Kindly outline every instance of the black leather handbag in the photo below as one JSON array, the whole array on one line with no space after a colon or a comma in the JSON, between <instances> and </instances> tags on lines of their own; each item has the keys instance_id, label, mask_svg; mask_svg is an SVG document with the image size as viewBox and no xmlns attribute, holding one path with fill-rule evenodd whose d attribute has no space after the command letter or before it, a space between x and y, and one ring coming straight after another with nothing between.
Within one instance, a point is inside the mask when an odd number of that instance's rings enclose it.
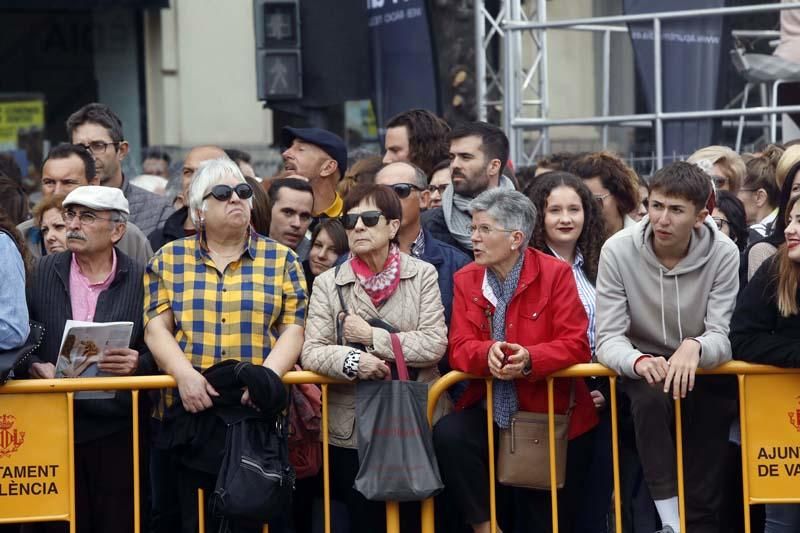
<instances>
[{"instance_id":1,"label":"black leather handbag","mask_svg":"<svg viewBox=\"0 0 800 533\"><path fill-rule=\"evenodd\" d=\"M8 379L12 371L22 366L33 352L37 350L43 341L45 331L45 327L37 322L29 322L30 332L28 337L23 345L9 350L0 351L0 385L4 384Z\"/></svg>"},{"instance_id":2,"label":"black leather handbag","mask_svg":"<svg viewBox=\"0 0 800 533\"><path fill-rule=\"evenodd\" d=\"M292 494L295 483L295 473L289 461L288 448L288 426L282 414L272 421L261 418L246 418L228 426L225 451L222 466L217 477L216 486L210 502L212 512L223 518L223 522L252 526L264 524L291 508Z\"/></svg>"}]
</instances>

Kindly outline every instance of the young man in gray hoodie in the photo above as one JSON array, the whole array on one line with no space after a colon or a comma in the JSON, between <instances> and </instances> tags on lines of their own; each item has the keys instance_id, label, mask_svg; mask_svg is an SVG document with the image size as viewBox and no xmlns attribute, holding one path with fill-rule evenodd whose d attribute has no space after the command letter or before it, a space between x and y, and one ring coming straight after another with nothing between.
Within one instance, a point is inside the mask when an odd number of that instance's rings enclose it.
<instances>
[{"instance_id":1,"label":"young man in gray hoodie","mask_svg":"<svg viewBox=\"0 0 800 533\"><path fill-rule=\"evenodd\" d=\"M597 280L597 354L600 362L622 375L622 388L630 397L636 437L645 477L665 531L680 531L677 495L677 470L674 439L674 399L682 398L687 529L692 533L718 533L724 462L729 426L736 409L735 401L715 388L712 376L695 378L696 368L713 368L732 359L728 331L738 289L739 256L737 246L718 230L705 207L712 190L710 178L694 164L679 162L660 169L651 180L648 214L639 223L612 236L602 249Z\"/></svg>"}]
</instances>

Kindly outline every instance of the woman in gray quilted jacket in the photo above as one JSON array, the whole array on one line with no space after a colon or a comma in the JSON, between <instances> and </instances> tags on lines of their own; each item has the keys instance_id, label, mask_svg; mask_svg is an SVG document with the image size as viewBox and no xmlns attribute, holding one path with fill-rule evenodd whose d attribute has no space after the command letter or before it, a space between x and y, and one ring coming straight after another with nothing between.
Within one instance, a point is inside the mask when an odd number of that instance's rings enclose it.
<instances>
[{"instance_id":1,"label":"woman in gray quilted jacket","mask_svg":"<svg viewBox=\"0 0 800 533\"><path fill-rule=\"evenodd\" d=\"M304 369L337 378L351 380L381 380L390 374L394 356L389 332L376 321L396 330L412 380L433 382L440 376L436 365L447 349L447 333L436 270L432 265L400 252L396 241L402 214L400 200L390 187L364 183L353 188L345 200L343 219L351 252L349 259L339 267L326 271L316 278L309 306L301 362ZM367 500L352 487L359 465L354 429L355 409L355 388L350 385L336 385L329 388L330 466L331 494L348 508L350 532L379 532L385 529L384 503ZM445 407L440 401L436 414L443 414ZM419 522L410 525L410 530L419 530Z\"/></svg>"}]
</instances>

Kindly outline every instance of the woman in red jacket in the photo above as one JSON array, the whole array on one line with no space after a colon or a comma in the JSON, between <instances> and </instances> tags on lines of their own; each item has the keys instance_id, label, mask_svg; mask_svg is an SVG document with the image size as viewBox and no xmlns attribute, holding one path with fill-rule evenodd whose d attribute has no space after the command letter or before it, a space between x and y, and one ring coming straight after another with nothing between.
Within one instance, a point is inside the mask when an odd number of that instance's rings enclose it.
<instances>
[{"instance_id":1,"label":"woman in red jacket","mask_svg":"<svg viewBox=\"0 0 800 533\"><path fill-rule=\"evenodd\" d=\"M509 426L511 417L518 411L547 413L546 376L574 364L589 362L590 352L587 337L587 320L569 265L528 247L535 220L535 208L528 198L516 191L489 189L471 202L472 220L470 229L475 261L456 274L450 340L450 362L453 369L480 376L494 376L493 386L495 431ZM434 439L448 504L477 532L489 531L488 447L486 427L485 383L474 380L457 403L456 412L443 418L434 429ZM584 435L598 423L594 407L584 380L574 380L576 405L570 421L566 484L559 494L559 531L570 532L570 518L580 509L581 478L590 455L591 440ZM502 531L546 532L551 528L549 492L503 486L498 495L498 515ZM555 383L555 413L565 413L568 408L572 380L562 379ZM531 468L549 468L545 463Z\"/></svg>"}]
</instances>

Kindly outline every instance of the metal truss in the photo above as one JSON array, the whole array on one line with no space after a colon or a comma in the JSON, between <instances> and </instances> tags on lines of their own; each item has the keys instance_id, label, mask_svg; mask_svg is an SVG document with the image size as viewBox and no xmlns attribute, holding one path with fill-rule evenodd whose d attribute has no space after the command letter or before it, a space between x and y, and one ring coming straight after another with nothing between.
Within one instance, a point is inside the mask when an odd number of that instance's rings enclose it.
<instances>
[{"instance_id":1,"label":"metal truss","mask_svg":"<svg viewBox=\"0 0 800 533\"><path fill-rule=\"evenodd\" d=\"M511 125L515 118L546 118L548 114L547 65L547 37L545 29L508 32L503 25L510 23L546 22L546 0L529 0L526 7L523 0L501 0L498 12L494 14L489 11L484 0L475 0L475 42L478 116L480 120L486 120L497 112L502 112L501 122L510 142L512 159L518 166L532 164L538 155L549 152L549 136L547 127L522 130Z\"/></svg>"}]
</instances>

